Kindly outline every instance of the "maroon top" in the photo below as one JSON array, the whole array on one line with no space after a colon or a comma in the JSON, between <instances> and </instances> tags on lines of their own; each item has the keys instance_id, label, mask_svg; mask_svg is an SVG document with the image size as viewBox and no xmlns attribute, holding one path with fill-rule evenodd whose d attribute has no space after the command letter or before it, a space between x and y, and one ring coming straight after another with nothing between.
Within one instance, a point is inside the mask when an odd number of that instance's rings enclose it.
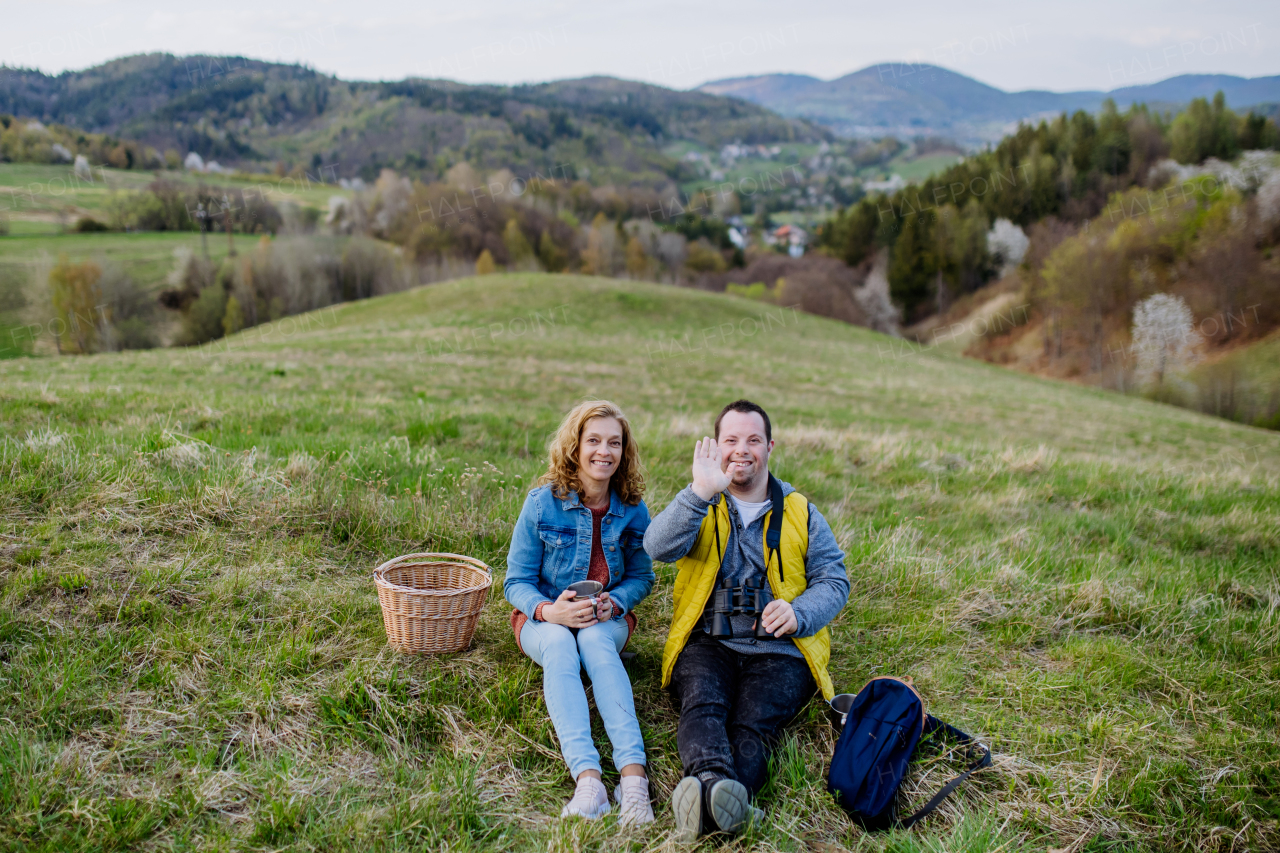
<instances>
[{"instance_id":1,"label":"maroon top","mask_svg":"<svg viewBox=\"0 0 1280 853\"><path fill-rule=\"evenodd\" d=\"M592 513L593 527L592 549L587 579L597 581L607 588L609 580L609 569L602 545L601 522L609 507L597 509L588 507ZM528 617L518 609L513 609L511 616L511 623L516 639L518 647L520 646L520 633ZM636 625L634 614L628 613L623 616L628 626L628 640ZM542 621L541 616L542 609L548 602L541 602L535 610L534 619Z\"/></svg>"}]
</instances>

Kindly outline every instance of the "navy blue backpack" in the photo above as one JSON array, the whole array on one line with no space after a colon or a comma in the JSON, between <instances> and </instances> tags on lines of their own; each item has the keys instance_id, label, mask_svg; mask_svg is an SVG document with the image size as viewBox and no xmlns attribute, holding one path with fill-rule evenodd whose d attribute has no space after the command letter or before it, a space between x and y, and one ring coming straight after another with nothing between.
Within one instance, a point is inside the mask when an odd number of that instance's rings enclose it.
<instances>
[{"instance_id":1,"label":"navy blue backpack","mask_svg":"<svg viewBox=\"0 0 1280 853\"><path fill-rule=\"evenodd\" d=\"M922 699L907 680L878 676L870 680L857 695L850 707L835 749L828 777L828 789L851 818L868 830L882 830L897 826L908 828L929 814L975 771L992 763L990 751L970 736L926 714ZM897 794L912 756L922 738L932 739L935 735L965 745L971 759L976 751L978 756L966 771L952 779L920 810L905 818L899 817L896 807Z\"/></svg>"}]
</instances>

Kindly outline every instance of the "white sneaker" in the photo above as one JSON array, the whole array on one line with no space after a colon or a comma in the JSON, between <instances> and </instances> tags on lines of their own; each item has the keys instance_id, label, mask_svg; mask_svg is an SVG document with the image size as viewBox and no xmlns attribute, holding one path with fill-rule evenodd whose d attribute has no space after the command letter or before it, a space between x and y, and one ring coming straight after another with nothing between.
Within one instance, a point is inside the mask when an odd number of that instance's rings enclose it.
<instances>
[{"instance_id":1,"label":"white sneaker","mask_svg":"<svg viewBox=\"0 0 1280 853\"><path fill-rule=\"evenodd\" d=\"M562 808L561 817L579 816L588 819L596 819L608 813L611 808L608 798L606 789L602 781L590 776L582 776L577 782L574 797Z\"/></svg>"},{"instance_id":2,"label":"white sneaker","mask_svg":"<svg viewBox=\"0 0 1280 853\"><path fill-rule=\"evenodd\" d=\"M651 823L655 820L649 796L648 779L642 776L624 776L615 790L614 797L620 808L619 826L637 826Z\"/></svg>"}]
</instances>

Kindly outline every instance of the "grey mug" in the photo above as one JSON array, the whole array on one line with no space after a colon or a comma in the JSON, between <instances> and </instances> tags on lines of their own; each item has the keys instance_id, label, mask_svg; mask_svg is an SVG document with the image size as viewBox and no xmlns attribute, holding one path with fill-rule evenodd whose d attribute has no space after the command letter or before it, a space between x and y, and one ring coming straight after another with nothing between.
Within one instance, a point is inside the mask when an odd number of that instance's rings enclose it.
<instances>
[{"instance_id":1,"label":"grey mug","mask_svg":"<svg viewBox=\"0 0 1280 853\"><path fill-rule=\"evenodd\" d=\"M832 712L832 722L842 729L845 723L849 711L857 694L850 694L846 693L834 696L829 703ZM838 723L835 722L838 717Z\"/></svg>"},{"instance_id":2,"label":"grey mug","mask_svg":"<svg viewBox=\"0 0 1280 853\"><path fill-rule=\"evenodd\" d=\"M583 580L569 585L566 589L575 593L575 598L580 598L585 597L591 601L593 605L597 602L596 596L603 590L603 585L601 582L592 580Z\"/></svg>"}]
</instances>

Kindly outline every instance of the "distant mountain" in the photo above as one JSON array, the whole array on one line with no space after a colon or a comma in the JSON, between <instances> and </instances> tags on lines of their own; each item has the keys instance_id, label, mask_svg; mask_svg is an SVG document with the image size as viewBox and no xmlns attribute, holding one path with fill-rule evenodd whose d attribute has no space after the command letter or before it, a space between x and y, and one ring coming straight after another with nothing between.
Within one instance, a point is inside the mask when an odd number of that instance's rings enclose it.
<instances>
[{"instance_id":1,"label":"distant mountain","mask_svg":"<svg viewBox=\"0 0 1280 853\"><path fill-rule=\"evenodd\" d=\"M1112 97L1122 109L1137 101L1162 109L1175 109L1197 97L1210 97L1222 89L1229 104L1238 110L1280 102L1280 76L1247 79L1228 75L1183 75L1149 85L1124 87L1111 92L1087 91L1060 93L1044 91L1006 92L953 71L927 64L883 63L828 81L803 75L775 74L719 80L701 85L697 91L739 98L771 109L785 116L809 119L845 137L943 135L971 144L998 140L1022 121L1067 111L1099 109L1105 98Z\"/></svg>"},{"instance_id":2,"label":"distant mountain","mask_svg":"<svg viewBox=\"0 0 1280 853\"><path fill-rule=\"evenodd\" d=\"M833 139L829 130L742 100L603 77L510 87L415 79L392 82L345 81L306 68L234 57L151 54L121 58L90 69L51 76L37 71L0 67L0 112L117 135L184 156L191 150L225 165L248 166L274 162L310 168L333 165L336 176L372 178L384 166L428 178L463 160L483 171L509 168L518 175L569 171L598 182L657 184L688 178L685 165L663 154L661 147L674 140L691 140L713 146L736 141L759 144Z\"/></svg>"}]
</instances>

